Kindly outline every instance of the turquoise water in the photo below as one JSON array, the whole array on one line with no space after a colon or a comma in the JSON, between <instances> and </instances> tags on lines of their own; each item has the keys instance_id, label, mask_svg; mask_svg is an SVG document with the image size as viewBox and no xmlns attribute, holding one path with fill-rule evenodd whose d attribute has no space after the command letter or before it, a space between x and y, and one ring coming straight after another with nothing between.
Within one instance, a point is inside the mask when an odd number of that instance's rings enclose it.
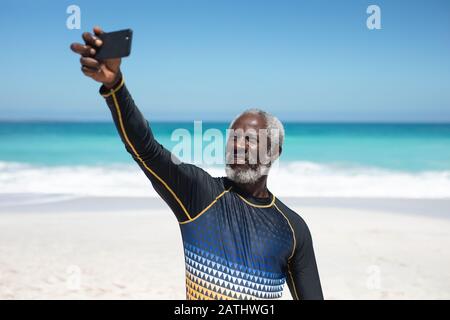
<instances>
[{"instance_id":1,"label":"turquoise water","mask_svg":"<svg viewBox=\"0 0 450 320\"><path fill-rule=\"evenodd\" d=\"M295 161L305 161L322 164L331 164L339 166L374 167L411 172L426 171L443 171L450 170L450 124L375 124L285 123L286 139L281 160L286 162ZM125 150L112 123L64 123L30 122L0 122L0 162L14 162L47 166L70 165L98 165L119 163L131 163L130 157ZM170 149L177 143L169 138L176 128L184 128L193 133L194 123L152 123L154 134L161 143ZM203 123L203 132L209 128L218 128L224 133L228 123Z\"/></svg>"}]
</instances>

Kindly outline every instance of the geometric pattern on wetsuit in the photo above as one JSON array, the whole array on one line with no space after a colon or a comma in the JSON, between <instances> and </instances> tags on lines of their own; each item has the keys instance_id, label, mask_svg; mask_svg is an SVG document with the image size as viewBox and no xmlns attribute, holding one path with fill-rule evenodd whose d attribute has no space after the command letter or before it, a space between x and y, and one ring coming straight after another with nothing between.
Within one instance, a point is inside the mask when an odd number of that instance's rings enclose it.
<instances>
[{"instance_id":1,"label":"geometric pattern on wetsuit","mask_svg":"<svg viewBox=\"0 0 450 320\"><path fill-rule=\"evenodd\" d=\"M239 197L231 194L226 194L206 213L191 223L181 225L185 256L186 278L186 299L277 299L281 297L286 279L286 262L292 251L293 243L292 232L284 217L274 208L255 208L245 205Z\"/></svg>"},{"instance_id":2,"label":"geometric pattern on wetsuit","mask_svg":"<svg viewBox=\"0 0 450 320\"><path fill-rule=\"evenodd\" d=\"M216 300L220 299L229 300L236 300L272 299L281 298L285 279L284 275L277 274L253 269L234 263L230 263L225 259L209 253L194 246L184 243L186 264L186 280L187 298L195 300Z\"/></svg>"}]
</instances>

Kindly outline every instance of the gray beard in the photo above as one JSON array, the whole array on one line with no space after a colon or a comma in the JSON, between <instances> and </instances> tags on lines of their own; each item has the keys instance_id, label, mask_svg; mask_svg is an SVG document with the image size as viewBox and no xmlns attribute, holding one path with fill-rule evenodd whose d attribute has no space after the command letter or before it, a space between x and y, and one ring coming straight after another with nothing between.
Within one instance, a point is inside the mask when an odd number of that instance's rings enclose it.
<instances>
[{"instance_id":1,"label":"gray beard","mask_svg":"<svg viewBox=\"0 0 450 320\"><path fill-rule=\"evenodd\" d=\"M233 169L230 165L226 165L225 169L227 177L231 180L237 183L246 184L253 184L257 182L261 177L268 174L270 167L268 166L260 165L255 169L249 168L244 170L238 169Z\"/></svg>"}]
</instances>

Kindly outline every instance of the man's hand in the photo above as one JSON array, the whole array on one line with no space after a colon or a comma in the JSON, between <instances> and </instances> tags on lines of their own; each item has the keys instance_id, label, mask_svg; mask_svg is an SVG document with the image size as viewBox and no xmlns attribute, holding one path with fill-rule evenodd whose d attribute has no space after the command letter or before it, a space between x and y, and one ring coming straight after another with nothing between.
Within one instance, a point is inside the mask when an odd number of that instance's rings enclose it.
<instances>
[{"instance_id":1,"label":"man's hand","mask_svg":"<svg viewBox=\"0 0 450 320\"><path fill-rule=\"evenodd\" d=\"M102 45L102 41L97 36L103 33L101 27L93 27L94 34L85 31L82 36L85 43L84 45L79 43L72 43L71 46L72 51L81 55L80 62L82 66L81 69L86 76L90 77L96 81L103 83L108 88L112 88L121 77L120 66L121 60L120 58L114 59L110 59L99 61L94 58L98 48Z\"/></svg>"}]
</instances>

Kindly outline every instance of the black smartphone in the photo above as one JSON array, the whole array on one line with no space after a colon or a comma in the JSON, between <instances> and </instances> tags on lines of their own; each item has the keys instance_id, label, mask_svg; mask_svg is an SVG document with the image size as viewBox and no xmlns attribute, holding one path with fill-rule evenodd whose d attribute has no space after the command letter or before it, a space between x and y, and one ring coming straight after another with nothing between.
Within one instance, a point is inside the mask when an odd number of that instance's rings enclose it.
<instances>
[{"instance_id":1,"label":"black smartphone","mask_svg":"<svg viewBox=\"0 0 450 320\"><path fill-rule=\"evenodd\" d=\"M103 42L102 46L98 49L95 57L97 60L101 60L126 57L130 55L131 51L132 35L133 33L131 29L126 29L124 30L116 31L112 32L104 33L98 36Z\"/></svg>"}]
</instances>

